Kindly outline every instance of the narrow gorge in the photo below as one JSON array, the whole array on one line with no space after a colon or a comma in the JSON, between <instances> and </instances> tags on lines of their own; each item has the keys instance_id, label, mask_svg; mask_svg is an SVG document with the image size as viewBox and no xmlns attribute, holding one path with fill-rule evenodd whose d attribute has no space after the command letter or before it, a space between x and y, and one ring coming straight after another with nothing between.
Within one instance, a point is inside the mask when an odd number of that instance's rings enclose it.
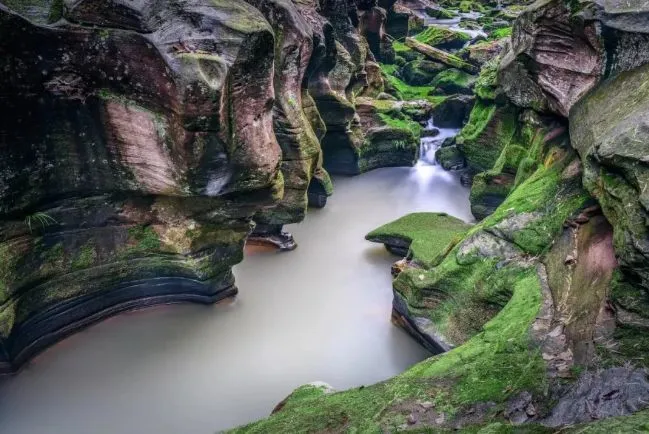
<instances>
[{"instance_id":1,"label":"narrow gorge","mask_svg":"<svg viewBox=\"0 0 649 434\"><path fill-rule=\"evenodd\" d=\"M383 432L552 433L649 432L649 11L645 2L608 0L125 0L0 0L0 252L0 432L7 433L262 433Z\"/></svg>"}]
</instances>

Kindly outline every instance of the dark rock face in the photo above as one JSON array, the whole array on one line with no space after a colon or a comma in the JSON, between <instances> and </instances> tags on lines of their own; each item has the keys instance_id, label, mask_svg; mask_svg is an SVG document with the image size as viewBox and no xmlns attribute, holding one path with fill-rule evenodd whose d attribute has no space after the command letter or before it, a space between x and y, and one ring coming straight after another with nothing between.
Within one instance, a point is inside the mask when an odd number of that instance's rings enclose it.
<instances>
[{"instance_id":1,"label":"dark rock face","mask_svg":"<svg viewBox=\"0 0 649 434\"><path fill-rule=\"evenodd\" d=\"M544 424L553 427L593 421L610 417L627 415L647 407L647 403L649 399L649 384L646 371L638 369L631 369L619 367L584 375L570 391L561 398Z\"/></svg>"},{"instance_id":2,"label":"dark rock face","mask_svg":"<svg viewBox=\"0 0 649 434\"><path fill-rule=\"evenodd\" d=\"M567 116L571 106L597 84L603 71L603 48L598 37L596 24L591 21L581 21L572 19L572 14L565 2L553 0L538 1L533 7L521 14L517 20L512 37L512 49L508 51L501 65L500 81L507 96L519 107L532 108L539 111L548 111Z\"/></svg>"},{"instance_id":3,"label":"dark rock face","mask_svg":"<svg viewBox=\"0 0 649 434\"><path fill-rule=\"evenodd\" d=\"M467 95L456 95L446 99L441 103L435 106L433 113L434 124L442 128L461 128L466 122L475 102L475 98Z\"/></svg>"},{"instance_id":4,"label":"dark rock face","mask_svg":"<svg viewBox=\"0 0 649 434\"><path fill-rule=\"evenodd\" d=\"M615 228L615 246L623 267L645 291L649 291L649 238L647 186L649 181L649 171L646 166L649 145L647 134L649 126L649 103L647 83L649 76L649 64L631 71L622 73L616 77L605 82L574 107L570 117L570 131L573 142L581 157L584 165L584 184L601 204L604 212Z\"/></svg>"},{"instance_id":5,"label":"dark rock face","mask_svg":"<svg viewBox=\"0 0 649 434\"><path fill-rule=\"evenodd\" d=\"M79 327L120 311L154 304L184 301L213 302L236 294L230 267L242 258L242 247L250 228L250 217L259 207L272 205L282 194L283 184L278 171L281 154L272 126L273 88L273 31L258 10L238 0L221 5L197 0L165 6L155 1L112 5L90 1L67 3L63 11L66 21L45 24L53 12L45 6L31 8L31 22L0 6L0 64L7 73L0 86L6 113L0 121L2 190L0 194L2 271L0 282L0 372L12 371L36 352Z\"/></svg>"},{"instance_id":6,"label":"dark rock face","mask_svg":"<svg viewBox=\"0 0 649 434\"><path fill-rule=\"evenodd\" d=\"M254 234L258 239L268 235L267 226L279 226L278 234L282 233L280 225L302 221L305 217L308 201L306 192L316 170L321 171L321 153L319 140L303 108L302 83L313 52L313 39L311 27L290 0L276 0L254 1L248 2L261 11L275 30L275 58L274 89L276 97L273 112L273 124L275 135L282 151L281 169L284 181L284 197L275 208L258 213L254 218L259 227L254 230ZM296 243L291 239L290 243L281 243L281 249L286 250L289 244L293 249ZM277 244L276 240L277 234L273 234L270 239L271 244Z\"/></svg>"}]
</instances>

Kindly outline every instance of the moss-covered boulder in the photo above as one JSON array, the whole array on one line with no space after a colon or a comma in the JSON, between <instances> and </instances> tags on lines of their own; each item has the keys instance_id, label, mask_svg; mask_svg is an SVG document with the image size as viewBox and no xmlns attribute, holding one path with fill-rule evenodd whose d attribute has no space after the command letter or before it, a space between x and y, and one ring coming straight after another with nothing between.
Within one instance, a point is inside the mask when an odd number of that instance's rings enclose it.
<instances>
[{"instance_id":1,"label":"moss-covered boulder","mask_svg":"<svg viewBox=\"0 0 649 434\"><path fill-rule=\"evenodd\" d=\"M428 85L434 79L436 75L445 70L447 67L440 63L427 60L415 60L405 64L400 70L401 76L406 83L412 86L421 86Z\"/></svg>"},{"instance_id":2,"label":"moss-covered boulder","mask_svg":"<svg viewBox=\"0 0 649 434\"><path fill-rule=\"evenodd\" d=\"M414 164L418 155L420 137L422 128L419 123L430 117L431 108L430 104L424 101L416 101L410 102L383 100L376 100L365 98L358 98L356 102L363 137L363 141L360 147L356 149L356 162L360 173L380 167L403 166L410 166Z\"/></svg>"},{"instance_id":3,"label":"moss-covered boulder","mask_svg":"<svg viewBox=\"0 0 649 434\"><path fill-rule=\"evenodd\" d=\"M453 30L440 26L432 25L427 27L424 31L414 36L415 39L425 44L445 50L456 50L462 48L472 39L467 33Z\"/></svg>"},{"instance_id":4,"label":"moss-covered boulder","mask_svg":"<svg viewBox=\"0 0 649 434\"><path fill-rule=\"evenodd\" d=\"M477 171L484 171L492 168L504 148L512 139L516 131L517 109L511 105L499 106L493 103L489 103L479 99L474 106L471 112L467 123L457 136L456 141L458 147L464 154L468 164Z\"/></svg>"},{"instance_id":5,"label":"moss-covered boulder","mask_svg":"<svg viewBox=\"0 0 649 434\"><path fill-rule=\"evenodd\" d=\"M383 243L390 252L404 257L408 256L416 263L431 267L447 254L447 248L455 243L468 231L471 226L461 220L443 213L427 213L423 212L410 214L380 227L367 234L365 238L369 241Z\"/></svg>"},{"instance_id":6,"label":"moss-covered boulder","mask_svg":"<svg viewBox=\"0 0 649 434\"><path fill-rule=\"evenodd\" d=\"M432 92L435 94L449 95L458 94L464 94L469 95L473 94L473 87L476 81L476 76L454 68L450 68L443 71L436 75L434 79L430 82L430 86L434 88Z\"/></svg>"},{"instance_id":7,"label":"moss-covered boulder","mask_svg":"<svg viewBox=\"0 0 649 434\"><path fill-rule=\"evenodd\" d=\"M645 291L649 291L649 269L647 261L649 254L649 201L648 197L649 173L646 163L649 152L649 137L646 132L649 119L649 64L635 70L623 73L605 82L575 106L570 115L570 133L575 147L581 156L584 167L584 182L589 191L598 199L607 217L615 229L615 246L621 262L634 283L643 287ZM644 300L646 294L638 300ZM640 313L647 316L647 312Z\"/></svg>"},{"instance_id":8,"label":"moss-covered boulder","mask_svg":"<svg viewBox=\"0 0 649 434\"><path fill-rule=\"evenodd\" d=\"M475 98L468 95L455 95L444 99L434 106L433 111L433 118L435 126L442 128L461 128L467 121L471 111L475 103Z\"/></svg>"},{"instance_id":9,"label":"moss-covered boulder","mask_svg":"<svg viewBox=\"0 0 649 434\"><path fill-rule=\"evenodd\" d=\"M467 336L472 336L486 320L493 316L493 310L506 287L507 272L498 277L496 264L502 261L517 261L527 254L538 255L549 249L554 238L562 231L564 221L586 205L588 196L581 187L579 174L565 170L575 158L567 150L557 150L557 160L540 169L511 194L496 212L472 229L464 240L447 250L451 252L436 266L427 270L415 268L405 270L395 279L395 310L419 340L427 343L431 347L446 348L463 343ZM560 194L562 200L555 200L553 206L548 206L548 201ZM474 285L480 285L480 296L473 292Z\"/></svg>"},{"instance_id":10,"label":"moss-covered boulder","mask_svg":"<svg viewBox=\"0 0 649 434\"><path fill-rule=\"evenodd\" d=\"M432 18L439 19L450 19L454 18L457 14L450 10L438 7L433 7L429 6L424 9L425 13Z\"/></svg>"},{"instance_id":11,"label":"moss-covered boulder","mask_svg":"<svg viewBox=\"0 0 649 434\"><path fill-rule=\"evenodd\" d=\"M459 150L455 144L450 146L444 146L437 150L436 155L436 159L443 168L450 171L463 169L467 165L463 154Z\"/></svg>"},{"instance_id":12,"label":"moss-covered boulder","mask_svg":"<svg viewBox=\"0 0 649 434\"><path fill-rule=\"evenodd\" d=\"M459 55L465 60L476 65L481 66L498 56L503 50L507 39L500 38L495 40L481 42L470 45L462 50Z\"/></svg>"},{"instance_id":13,"label":"moss-covered boulder","mask_svg":"<svg viewBox=\"0 0 649 434\"><path fill-rule=\"evenodd\" d=\"M502 203L512 190L516 186L529 177L540 165L544 164L543 157L548 148L554 145L561 145L567 143L568 139L565 126L551 120L542 118L532 111L524 111L517 119L517 124L513 135L506 141L502 142L503 146L500 154L491 169L477 174L473 179L470 197L472 213L478 219L482 219L494 212L497 207Z\"/></svg>"}]
</instances>

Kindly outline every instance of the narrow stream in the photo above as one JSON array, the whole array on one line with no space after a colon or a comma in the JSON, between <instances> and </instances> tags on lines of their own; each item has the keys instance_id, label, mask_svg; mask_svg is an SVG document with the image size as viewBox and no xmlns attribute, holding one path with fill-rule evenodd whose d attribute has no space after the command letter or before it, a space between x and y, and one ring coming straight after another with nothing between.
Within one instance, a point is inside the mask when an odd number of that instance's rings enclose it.
<instances>
[{"instance_id":1,"label":"narrow stream","mask_svg":"<svg viewBox=\"0 0 649 434\"><path fill-rule=\"evenodd\" d=\"M244 262L235 268L240 294L234 303L215 306L167 306L121 315L78 333L40 355L16 377L0 379L0 424L3 434L127 434L157 433L209 434L263 417L296 386L320 379L340 390L389 378L428 356L427 352L390 322L391 292L390 264L395 260L382 247L364 241L364 235L381 224L413 211L443 211L469 221L468 191L460 185L457 175L443 171L430 157L441 142L440 137L455 132L443 130L439 137L423 140L422 159L414 168L380 169L358 177L335 179L336 192L325 209L311 211L303 223L289 226L299 244L297 251L285 253L249 248Z\"/></svg>"}]
</instances>

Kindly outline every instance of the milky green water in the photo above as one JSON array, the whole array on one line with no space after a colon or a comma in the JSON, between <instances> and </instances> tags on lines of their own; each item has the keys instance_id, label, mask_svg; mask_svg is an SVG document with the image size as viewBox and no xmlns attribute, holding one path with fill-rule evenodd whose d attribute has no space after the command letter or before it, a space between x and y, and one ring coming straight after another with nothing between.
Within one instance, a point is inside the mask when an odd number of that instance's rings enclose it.
<instances>
[{"instance_id":1,"label":"milky green water","mask_svg":"<svg viewBox=\"0 0 649 434\"><path fill-rule=\"evenodd\" d=\"M340 390L387 379L428 356L427 352L389 321L392 301L390 266L396 259L379 246L365 241L363 235L383 223L413 211L442 211L470 221L468 193L453 175L431 165L421 163L415 168L380 169L358 177L335 179L336 192L325 209L311 211L303 223L289 226L300 246L290 253L254 251L235 270L240 293L235 303L213 306L174 305L125 314L108 320L70 337L37 357L16 377L0 379L0 432L4 434L195 434L207 434L265 417L279 401L299 385L320 380Z\"/></svg>"}]
</instances>

